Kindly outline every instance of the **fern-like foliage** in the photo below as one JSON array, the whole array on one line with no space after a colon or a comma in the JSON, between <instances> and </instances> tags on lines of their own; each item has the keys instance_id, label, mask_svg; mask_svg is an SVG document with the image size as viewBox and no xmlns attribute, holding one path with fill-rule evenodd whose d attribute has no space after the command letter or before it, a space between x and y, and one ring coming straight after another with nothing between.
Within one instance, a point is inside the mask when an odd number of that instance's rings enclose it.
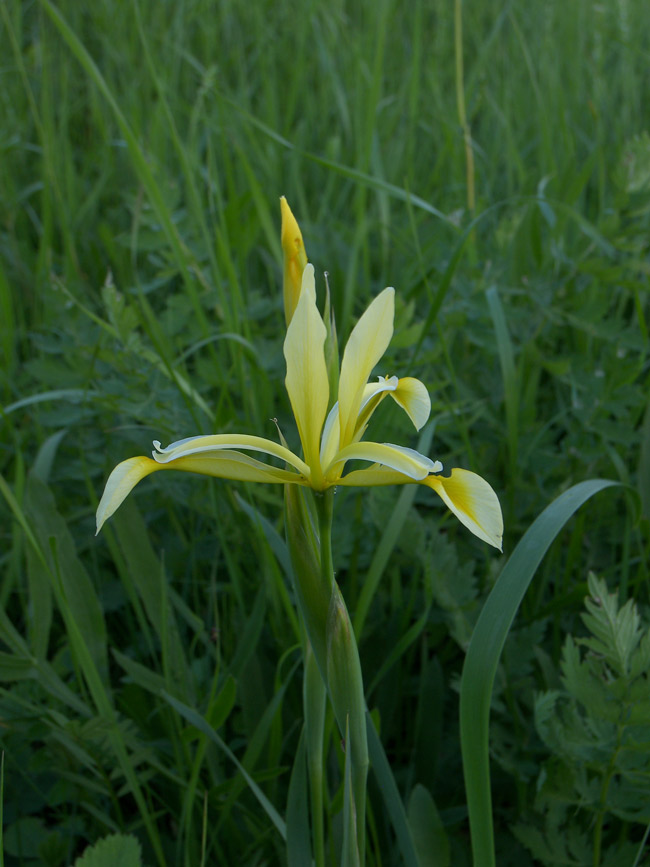
<instances>
[{"instance_id":1,"label":"fern-like foliage","mask_svg":"<svg viewBox=\"0 0 650 867\"><path fill-rule=\"evenodd\" d=\"M142 867L141 852L140 844L134 836L116 833L103 838L93 845L88 847L83 854L75 862L75 867Z\"/></svg>"},{"instance_id":2,"label":"fern-like foliage","mask_svg":"<svg viewBox=\"0 0 650 867\"><path fill-rule=\"evenodd\" d=\"M517 824L513 832L541 863L590 867L633 867L648 863L642 853L650 821L650 633L632 599L619 608L618 594L610 594L604 581L590 573L588 580L589 594L582 619L590 634L583 638L566 637L561 664L563 688L538 695L535 706L535 720L538 733L552 755L543 765L538 781L535 822Z\"/></svg>"}]
</instances>

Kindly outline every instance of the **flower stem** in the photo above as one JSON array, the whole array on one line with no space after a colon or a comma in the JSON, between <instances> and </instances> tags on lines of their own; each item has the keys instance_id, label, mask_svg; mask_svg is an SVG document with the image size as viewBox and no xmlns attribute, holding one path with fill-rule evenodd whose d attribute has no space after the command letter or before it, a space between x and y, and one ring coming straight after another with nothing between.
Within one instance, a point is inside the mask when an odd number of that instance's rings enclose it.
<instances>
[{"instance_id":1,"label":"flower stem","mask_svg":"<svg viewBox=\"0 0 650 867\"><path fill-rule=\"evenodd\" d=\"M321 586L331 586L331 596L327 621L327 660L326 669L328 690L341 735L345 738L346 727L349 734L344 748L349 752L351 764L351 778L354 801L354 810L359 864L363 866L365 855L365 819L368 755L363 682L358 649L349 615L339 588L334 578L331 542L332 536L333 490L329 489L322 494L315 494L316 509L318 514L321 569Z\"/></svg>"},{"instance_id":2,"label":"flower stem","mask_svg":"<svg viewBox=\"0 0 650 867\"><path fill-rule=\"evenodd\" d=\"M321 573L323 586L333 586L334 578L331 539L332 531L334 488L329 488L321 493L315 493L314 497L318 517L320 544Z\"/></svg>"}]
</instances>

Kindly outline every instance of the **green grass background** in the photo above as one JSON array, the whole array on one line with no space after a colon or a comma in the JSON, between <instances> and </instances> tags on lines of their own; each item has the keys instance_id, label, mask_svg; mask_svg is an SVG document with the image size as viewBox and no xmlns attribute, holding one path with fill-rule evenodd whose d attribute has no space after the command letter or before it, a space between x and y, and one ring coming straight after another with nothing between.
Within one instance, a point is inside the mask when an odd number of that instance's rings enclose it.
<instances>
[{"instance_id":1,"label":"green grass background","mask_svg":"<svg viewBox=\"0 0 650 867\"><path fill-rule=\"evenodd\" d=\"M299 634L282 543L282 490L171 474L147 479L97 539L93 514L107 474L117 461L194 433L237 431L275 437L275 418L292 447L298 447L284 386L279 195L287 195L318 273L327 270L341 340L369 300L388 284L397 289L396 333L380 372L417 375L428 385L433 401L430 456L481 472L498 492L504 509L506 555L546 504L573 483L592 477L615 478L639 490L643 521L620 495L602 495L578 514L544 561L524 601L498 673L492 716L493 793L499 865L534 863L512 834L512 823L532 813L544 750L531 717L535 691L557 686L559 654L566 631L577 631L590 568L626 597L647 603L650 484L648 388L650 149L647 78L650 19L642 2L467 2L462 9L462 57L452 2L209 2L5 1L0 8L0 734L4 748L4 863L63 865L112 829L135 832L150 864L286 864L282 834L251 791L253 779L283 816L302 715ZM473 623L505 560L457 526L430 492L379 489L337 493L334 567L349 609L368 606L359 641L369 703L404 802L420 783L436 801L456 867L471 863L458 739L457 680ZM379 787L370 783L369 864L401 864ZM373 420L372 439L418 445L408 422L385 405ZM465 132L471 132L475 209L469 211ZM336 842L342 791L334 786L327 834ZM179 711L178 702L210 722L219 744ZM606 826L611 839L639 834L634 822ZM342 756L333 749L328 758L332 781L340 779Z\"/></svg>"}]
</instances>

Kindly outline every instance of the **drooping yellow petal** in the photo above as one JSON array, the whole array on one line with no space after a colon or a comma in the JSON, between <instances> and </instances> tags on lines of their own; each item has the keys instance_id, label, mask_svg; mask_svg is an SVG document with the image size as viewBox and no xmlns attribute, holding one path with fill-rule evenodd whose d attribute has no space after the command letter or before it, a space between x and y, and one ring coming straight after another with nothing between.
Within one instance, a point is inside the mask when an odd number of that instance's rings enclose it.
<instances>
[{"instance_id":1,"label":"drooping yellow petal","mask_svg":"<svg viewBox=\"0 0 650 867\"><path fill-rule=\"evenodd\" d=\"M281 238L284 260L283 287L285 316L287 327L290 322L299 300L303 273L308 261L301 232L297 222L284 196L280 198L282 219Z\"/></svg>"},{"instance_id":2,"label":"drooping yellow petal","mask_svg":"<svg viewBox=\"0 0 650 867\"><path fill-rule=\"evenodd\" d=\"M386 466L408 477L409 481L424 479L434 469L435 463L427 457L412 449L388 443L381 444L372 442L357 442L349 445L337 452L334 463L325 469L327 481L333 484L338 478L343 470L344 464L349 460L365 460Z\"/></svg>"},{"instance_id":3,"label":"drooping yellow petal","mask_svg":"<svg viewBox=\"0 0 650 867\"><path fill-rule=\"evenodd\" d=\"M163 470L176 470L196 473L226 479L264 483L308 485L308 479L301 474L267 465L247 455L219 447L210 449L203 448L187 451L184 455L176 457L165 455L156 460L145 457L135 457L122 462L114 469L109 477L97 511L97 533L108 518L114 513L141 479L153 472Z\"/></svg>"},{"instance_id":4,"label":"drooping yellow petal","mask_svg":"<svg viewBox=\"0 0 650 867\"><path fill-rule=\"evenodd\" d=\"M351 333L346 346L341 367L339 386L339 408L340 442L341 447L348 445L353 439L365 387L371 371L383 355L392 337L394 313L394 289L389 287L379 294L368 307Z\"/></svg>"},{"instance_id":5,"label":"drooping yellow petal","mask_svg":"<svg viewBox=\"0 0 650 867\"><path fill-rule=\"evenodd\" d=\"M416 480L404 473L385 466L372 465L372 467L351 472L339 479L336 484L344 486L375 486L419 483L427 486L436 491L448 507L461 522L480 539L502 550L503 523L500 505L496 494L488 483L479 475L463 469L453 468L449 477L432 474L423 479ZM442 464L436 460L432 473L442 472Z\"/></svg>"},{"instance_id":6,"label":"drooping yellow petal","mask_svg":"<svg viewBox=\"0 0 650 867\"><path fill-rule=\"evenodd\" d=\"M139 482L148 475L162 468L152 459L145 457L133 457L122 462L114 468L108 479L96 513L96 525L98 534L104 523L117 509L128 495Z\"/></svg>"},{"instance_id":7,"label":"drooping yellow petal","mask_svg":"<svg viewBox=\"0 0 650 867\"><path fill-rule=\"evenodd\" d=\"M402 407L409 416L418 432L428 420L431 409L431 400L427 389L421 381L412 377L399 378L396 389L389 392L391 397Z\"/></svg>"},{"instance_id":8,"label":"drooping yellow petal","mask_svg":"<svg viewBox=\"0 0 650 867\"><path fill-rule=\"evenodd\" d=\"M310 469L312 486L318 489L322 484L319 454L321 432L327 411L329 392L328 378L324 352L326 328L316 305L313 266L307 265L304 272L300 299L288 328L284 344L284 353L287 365L286 385L302 444L305 460Z\"/></svg>"},{"instance_id":9,"label":"drooping yellow petal","mask_svg":"<svg viewBox=\"0 0 650 867\"><path fill-rule=\"evenodd\" d=\"M262 437L240 434L219 434L191 437L175 442L162 449L158 441L154 441L153 459L158 463L167 463L178 458L209 451L217 451L221 449L241 449L260 452L276 457L296 468L302 474L309 478L309 468L306 463L286 447Z\"/></svg>"},{"instance_id":10,"label":"drooping yellow petal","mask_svg":"<svg viewBox=\"0 0 650 867\"><path fill-rule=\"evenodd\" d=\"M412 377L398 379L396 376L388 377L379 376L378 382L367 384L364 390L354 433L353 441L357 441L362 437L375 410L386 396L390 395L395 401L409 416L417 430L421 429L428 419L430 413L431 403L427 389L422 382Z\"/></svg>"},{"instance_id":11,"label":"drooping yellow petal","mask_svg":"<svg viewBox=\"0 0 650 867\"><path fill-rule=\"evenodd\" d=\"M433 475L424 480L424 484L436 491L448 507L465 526L479 538L502 551L503 521L499 501L496 494L489 484L480 476L467 470L454 468L448 478Z\"/></svg>"}]
</instances>

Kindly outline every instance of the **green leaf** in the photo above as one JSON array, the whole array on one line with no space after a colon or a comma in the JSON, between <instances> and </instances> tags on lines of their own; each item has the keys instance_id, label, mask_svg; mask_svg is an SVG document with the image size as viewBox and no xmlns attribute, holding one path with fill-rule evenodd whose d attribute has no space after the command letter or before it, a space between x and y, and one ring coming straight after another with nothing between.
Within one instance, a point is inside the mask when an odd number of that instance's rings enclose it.
<instances>
[{"instance_id":1,"label":"green leaf","mask_svg":"<svg viewBox=\"0 0 650 867\"><path fill-rule=\"evenodd\" d=\"M291 775L288 794L286 820L287 846L287 861L288 867L303 867L312 863L308 802L307 769L305 734L304 725L300 737Z\"/></svg>"},{"instance_id":2,"label":"green leaf","mask_svg":"<svg viewBox=\"0 0 650 867\"><path fill-rule=\"evenodd\" d=\"M275 826L282 838L286 842L286 824L277 811L230 749L203 717L194 710L164 691L161 696L193 726L201 732L221 749L236 766L264 811Z\"/></svg>"},{"instance_id":3,"label":"green leaf","mask_svg":"<svg viewBox=\"0 0 650 867\"><path fill-rule=\"evenodd\" d=\"M184 645L181 639L164 568L151 545L145 523L134 500L129 498L115 516L113 523L128 572L127 580L131 582L142 602L148 618L161 642L163 657L163 667L168 690L180 693L187 699L192 682L191 672L185 657Z\"/></svg>"},{"instance_id":4,"label":"green leaf","mask_svg":"<svg viewBox=\"0 0 650 867\"><path fill-rule=\"evenodd\" d=\"M36 673L36 668L35 663L32 659L25 657L21 657L1 651L0 652L0 682L10 682L35 677Z\"/></svg>"},{"instance_id":5,"label":"green leaf","mask_svg":"<svg viewBox=\"0 0 650 867\"><path fill-rule=\"evenodd\" d=\"M49 833L41 819L30 816L25 816L10 824L6 828L3 835L4 851L9 855L24 858L38 857L40 847L47 839Z\"/></svg>"},{"instance_id":6,"label":"green leaf","mask_svg":"<svg viewBox=\"0 0 650 867\"><path fill-rule=\"evenodd\" d=\"M87 847L83 854L74 863L74 867L125 867L142 867L140 843L133 835L114 834L106 837L91 846Z\"/></svg>"},{"instance_id":7,"label":"green leaf","mask_svg":"<svg viewBox=\"0 0 650 867\"><path fill-rule=\"evenodd\" d=\"M585 603L588 613L582 615L582 619L595 638L580 639L579 643L589 647L596 653L603 656L617 675L624 677L628 674L630 657L638 646L642 633L638 612L631 598L619 611L618 606L618 593L612 594L608 593L605 581L590 573L588 577L588 585L591 596Z\"/></svg>"},{"instance_id":8,"label":"green leaf","mask_svg":"<svg viewBox=\"0 0 650 867\"><path fill-rule=\"evenodd\" d=\"M461 746L475 867L495 867L489 761L489 726L490 704L495 675L504 644L519 606L540 562L557 535L578 508L599 491L620 484L609 480L590 480L578 484L566 491L545 509L526 532L511 555L488 598L476 624L468 650L461 679L460 708Z\"/></svg>"},{"instance_id":9,"label":"green leaf","mask_svg":"<svg viewBox=\"0 0 650 867\"><path fill-rule=\"evenodd\" d=\"M411 829L420 867L451 867L450 843L434 801L429 792L424 786L417 784L411 794L408 806L408 822Z\"/></svg>"},{"instance_id":10,"label":"green leaf","mask_svg":"<svg viewBox=\"0 0 650 867\"><path fill-rule=\"evenodd\" d=\"M237 688L237 684L234 678L229 674L220 690L211 702L206 712L206 719L215 730L219 729L224 723L233 709L236 698Z\"/></svg>"},{"instance_id":11,"label":"green leaf","mask_svg":"<svg viewBox=\"0 0 650 867\"><path fill-rule=\"evenodd\" d=\"M395 832L401 856L405 867L419 867L414 841L400 794L384 750L370 715L366 714L366 719L368 738L368 749L372 769L376 778L381 795Z\"/></svg>"},{"instance_id":12,"label":"green leaf","mask_svg":"<svg viewBox=\"0 0 650 867\"><path fill-rule=\"evenodd\" d=\"M352 777L352 754L350 738L349 715L346 719L345 734L344 791L343 820L343 837L341 867L360 867L359 852L357 841L357 824L358 818L356 814L354 791Z\"/></svg>"},{"instance_id":13,"label":"green leaf","mask_svg":"<svg viewBox=\"0 0 650 867\"><path fill-rule=\"evenodd\" d=\"M49 488L32 472L28 478L26 494L25 509L40 550L32 549L41 564L31 561L30 573L32 577L31 588L36 595L34 599L37 613L43 612L43 624L34 624L33 631L37 632L50 627L46 604L38 598L41 593L46 598L53 583L61 582L61 595L55 593L58 603L67 607L99 672L105 674L108 670L106 630L102 608L91 580L76 552L74 541L66 522L57 510L54 498ZM46 649L41 638L36 643L38 652L43 656Z\"/></svg>"}]
</instances>

